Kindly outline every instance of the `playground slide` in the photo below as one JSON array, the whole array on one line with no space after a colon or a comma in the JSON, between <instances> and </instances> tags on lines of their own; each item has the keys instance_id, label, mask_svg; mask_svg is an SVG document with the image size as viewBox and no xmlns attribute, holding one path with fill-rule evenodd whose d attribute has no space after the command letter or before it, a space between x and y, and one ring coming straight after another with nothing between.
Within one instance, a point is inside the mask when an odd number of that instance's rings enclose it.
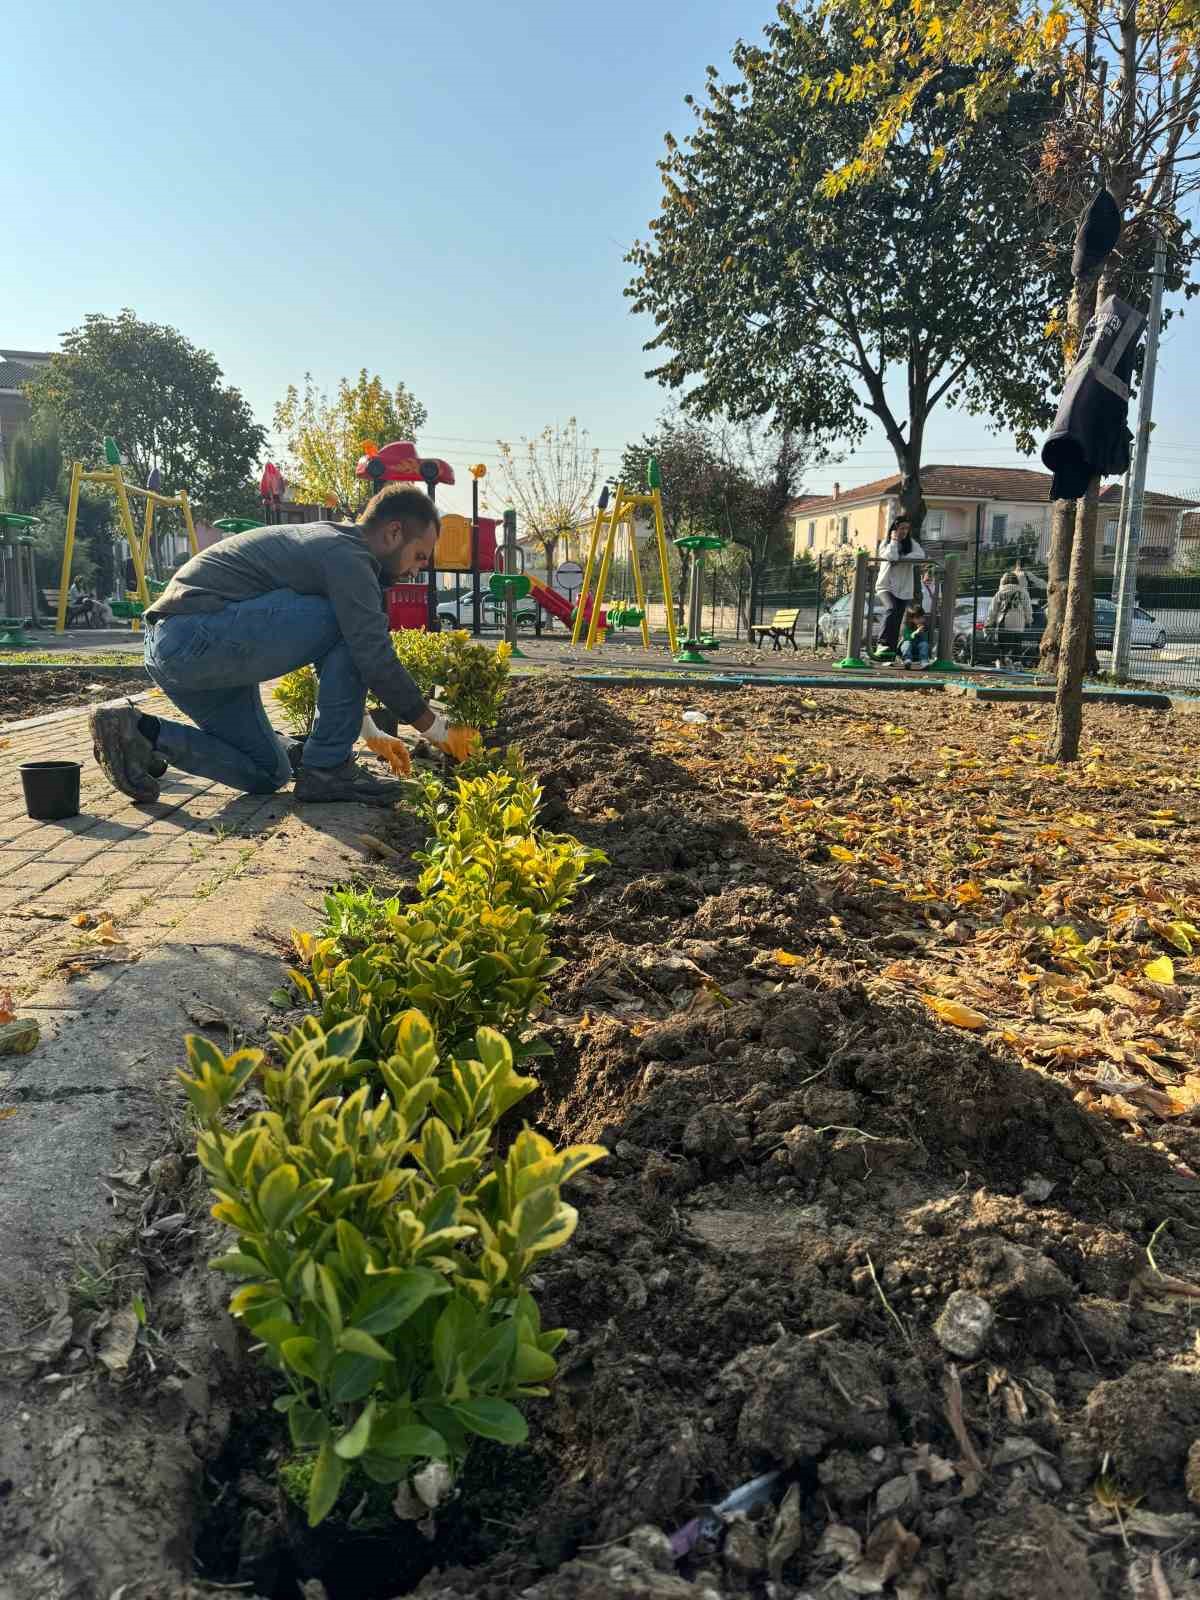
<instances>
[{"instance_id":1,"label":"playground slide","mask_svg":"<svg viewBox=\"0 0 1200 1600\"><path fill-rule=\"evenodd\" d=\"M530 595L541 607L564 623L568 628L572 626L573 606L563 595L537 580L530 577ZM606 626L606 616L602 610L600 617L600 627ZM590 617L591 607L590 600L584 615Z\"/></svg>"}]
</instances>

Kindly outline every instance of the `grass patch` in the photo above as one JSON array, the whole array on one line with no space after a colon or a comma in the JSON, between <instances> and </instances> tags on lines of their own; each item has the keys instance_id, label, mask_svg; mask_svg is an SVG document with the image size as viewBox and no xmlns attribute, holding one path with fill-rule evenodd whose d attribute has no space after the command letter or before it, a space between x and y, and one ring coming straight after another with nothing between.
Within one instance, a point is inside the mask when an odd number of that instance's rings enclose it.
<instances>
[{"instance_id":1,"label":"grass patch","mask_svg":"<svg viewBox=\"0 0 1200 1600\"><path fill-rule=\"evenodd\" d=\"M0 665L40 665L70 668L97 666L141 666L143 662L142 652L138 650L104 650L88 652L72 651L46 651L15 649L0 650Z\"/></svg>"}]
</instances>

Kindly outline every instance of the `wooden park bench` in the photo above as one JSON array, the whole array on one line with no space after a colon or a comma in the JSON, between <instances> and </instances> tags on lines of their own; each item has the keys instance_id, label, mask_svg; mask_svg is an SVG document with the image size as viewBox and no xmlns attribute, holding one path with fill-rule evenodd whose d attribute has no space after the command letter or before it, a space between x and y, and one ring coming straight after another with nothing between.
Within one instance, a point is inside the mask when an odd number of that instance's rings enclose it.
<instances>
[{"instance_id":1,"label":"wooden park bench","mask_svg":"<svg viewBox=\"0 0 1200 1600\"><path fill-rule=\"evenodd\" d=\"M795 635L800 616L800 609L777 611L769 623L751 625L748 630L751 642L761 644L763 639L769 638L772 642L772 647L776 652L780 651L785 640L798 652L798 646Z\"/></svg>"},{"instance_id":2,"label":"wooden park bench","mask_svg":"<svg viewBox=\"0 0 1200 1600\"><path fill-rule=\"evenodd\" d=\"M57 618L60 591L56 588L43 588L38 589L45 609L44 617L53 620ZM78 606L73 609L69 604L67 616L67 627L74 627L78 619L78 614L83 608Z\"/></svg>"}]
</instances>

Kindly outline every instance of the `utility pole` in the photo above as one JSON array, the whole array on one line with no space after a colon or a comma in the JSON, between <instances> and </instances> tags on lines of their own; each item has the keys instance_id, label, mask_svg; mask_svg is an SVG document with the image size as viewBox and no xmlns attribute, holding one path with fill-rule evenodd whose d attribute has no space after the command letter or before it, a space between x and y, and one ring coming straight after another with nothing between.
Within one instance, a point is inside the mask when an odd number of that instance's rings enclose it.
<instances>
[{"instance_id":1,"label":"utility pole","mask_svg":"<svg viewBox=\"0 0 1200 1600\"><path fill-rule=\"evenodd\" d=\"M1114 567L1113 594L1116 595L1119 589L1120 576L1123 572L1127 545L1128 519L1130 504L1130 488L1132 473L1132 462L1122 481L1122 489L1114 548Z\"/></svg>"},{"instance_id":2,"label":"utility pole","mask_svg":"<svg viewBox=\"0 0 1200 1600\"><path fill-rule=\"evenodd\" d=\"M1139 401L1138 427L1129 493L1127 530L1115 587L1117 606L1111 667L1115 676L1124 677L1128 671L1132 617L1135 602L1137 567L1140 549L1162 302L1166 271L1166 240L1161 230L1156 238L1147 339Z\"/></svg>"}]
</instances>

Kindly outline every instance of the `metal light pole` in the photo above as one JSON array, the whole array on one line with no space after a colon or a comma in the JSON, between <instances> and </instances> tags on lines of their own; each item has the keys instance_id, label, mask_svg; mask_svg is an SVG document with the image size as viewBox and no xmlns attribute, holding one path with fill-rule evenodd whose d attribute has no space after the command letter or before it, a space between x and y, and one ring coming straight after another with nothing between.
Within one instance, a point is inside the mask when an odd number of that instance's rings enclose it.
<instances>
[{"instance_id":1,"label":"metal light pole","mask_svg":"<svg viewBox=\"0 0 1200 1600\"><path fill-rule=\"evenodd\" d=\"M487 469L485 464L481 463L469 468L472 479L471 565L472 569L472 604L473 610L472 635L479 637L481 630L481 587L479 563L479 482L486 474Z\"/></svg>"},{"instance_id":2,"label":"metal light pole","mask_svg":"<svg viewBox=\"0 0 1200 1600\"><path fill-rule=\"evenodd\" d=\"M1162 302L1166 271L1166 239L1160 231L1156 240L1146 347L1139 404L1138 426L1132 474L1128 496L1128 527L1117 582L1117 610L1114 633L1112 668L1116 676L1123 677L1128 670L1132 617L1136 592L1137 565L1140 549Z\"/></svg>"},{"instance_id":3,"label":"metal light pole","mask_svg":"<svg viewBox=\"0 0 1200 1600\"><path fill-rule=\"evenodd\" d=\"M503 513L504 540L503 545L503 572L507 576L516 574L517 554L516 536L517 516L514 508L506 507ZM504 638L514 654L520 654L517 641L516 604L513 584L506 584L504 599Z\"/></svg>"},{"instance_id":4,"label":"metal light pole","mask_svg":"<svg viewBox=\"0 0 1200 1600\"><path fill-rule=\"evenodd\" d=\"M438 599L435 549L430 558L427 573L427 632L439 633L441 625L437 610ZM435 501L437 484L439 476L439 467L436 460L421 460L419 471L431 500Z\"/></svg>"},{"instance_id":5,"label":"metal light pole","mask_svg":"<svg viewBox=\"0 0 1200 1600\"><path fill-rule=\"evenodd\" d=\"M1119 575L1123 572L1127 545L1128 521L1130 502L1130 489L1132 470L1132 464L1123 478L1117 528L1114 543L1114 567L1113 590L1117 591Z\"/></svg>"}]
</instances>

